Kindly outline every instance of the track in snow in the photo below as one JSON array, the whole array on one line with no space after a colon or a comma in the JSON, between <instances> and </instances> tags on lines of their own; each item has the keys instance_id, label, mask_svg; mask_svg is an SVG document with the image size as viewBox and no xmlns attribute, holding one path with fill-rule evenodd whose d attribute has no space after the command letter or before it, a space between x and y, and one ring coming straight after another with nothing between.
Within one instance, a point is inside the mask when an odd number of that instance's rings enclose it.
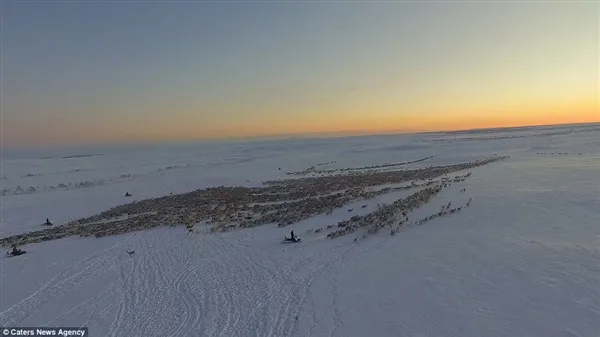
<instances>
[{"instance_id":1,"label":"track in snow","mask_svg":"<svg viewBox=\"0 0 600 337\"><path fill-rule=\"evenodd\" d=\"M222 235L187 235L175 229L158 229L132 235L104 251L81 260L56 275L53 279L27 298L0 313L0 325L22 325L33 320L35 311L53 311L56 307L50 303L58 303L73 291L86 292L86 283L96 278L113 276L106 286L81 301L54 313L47 323L56 325L77 320L99 334L110 336L136 335L207 336L285 336L297 333L298 315L310 301L312 283L326 271L342 262L356 245L346 244L344 248L330 242L315 242L310 249L305 246L294 249L275 243L265 250L251 249L251 242ZM124 252L133 248L136 253L130 256Z\"/></svg>"}]
</instances>

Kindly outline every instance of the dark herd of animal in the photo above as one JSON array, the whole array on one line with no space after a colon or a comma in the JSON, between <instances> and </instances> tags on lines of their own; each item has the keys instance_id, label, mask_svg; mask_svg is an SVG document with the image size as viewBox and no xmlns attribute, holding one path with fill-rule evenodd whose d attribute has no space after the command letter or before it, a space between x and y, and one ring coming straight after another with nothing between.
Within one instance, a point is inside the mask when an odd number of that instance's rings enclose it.
<instances>
[{"instance_id":1,"label":"dark herd of animal","mask_svg":"<svg viewBox=\"0 0 600 337\"><path fill-rule=\"evenodd\" d=\"M406 224L406 214L419 207L453 182L465 180L471 173L449 179L449 174L470 169L508 158L508 156L494 156L486 159L459 164L400 170L369 169L365 171L347 170L342 173L312 177L267 181L260 187L233 187L221 186L198 190L186 193L136 201L112 208L99 214L55 226L47 219L49 228L11 236L0 239L0 246L22 245L74 236L94 236L99 237L119 234L163 226L185 225L190 233L196 224L202 223L208 226L210 232L220 232L275 223L279 227L287 226L320 214L330 214L336 209L341 209L349 203L372 199L378 196L396 191L423 188L409 196L378 208L374 211L337 224L337 231L327 234L330 239L364 228L369 234L387 226L401 226ZM383 188L382 185L402 185ZM383 166L388 169L393 165ZM336 227L331 225L327 229Z\"/></svg>"}]
</instances>

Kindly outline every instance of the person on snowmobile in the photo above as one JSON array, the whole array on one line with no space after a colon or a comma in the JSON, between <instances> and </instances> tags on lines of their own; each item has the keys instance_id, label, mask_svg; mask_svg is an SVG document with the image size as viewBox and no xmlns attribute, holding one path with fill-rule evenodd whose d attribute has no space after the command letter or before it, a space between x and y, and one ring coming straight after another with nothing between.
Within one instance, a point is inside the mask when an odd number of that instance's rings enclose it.
<instances>
[{"instance_id":1,"label":"person on snowmobile","mask_svg":"<svg viewBox=\"0 0 600 337\"><path fill-rule=\"evenodd\" d=\"M294 232L295 231L291 230L291 239L292 241L296 241L295 234L294 236Z\"/></svg>"},{"instance_id":2,"label":"person on snowmobile","mask_svg":"<svg viewBox=\"0 0 600 337\"><path fill-rule=\"evenodd\" d=\"M12 246L12 250L11 254L13 255L17 255L21 253L21 249L18 249L16 245L17 244L13 244Z\"/></svg>"},{"instance_id":3,"label":"person on snowmobile","mask_svg":"<svg viewBox=\"0 0 600 337\"><path fill-rule=\"evenodd\" d=\"M52 226L53 225L52 222L49 221L49 217L48 219L47 217L46 222L45 224L49 226Z\"/></svg>"}]
</instances>

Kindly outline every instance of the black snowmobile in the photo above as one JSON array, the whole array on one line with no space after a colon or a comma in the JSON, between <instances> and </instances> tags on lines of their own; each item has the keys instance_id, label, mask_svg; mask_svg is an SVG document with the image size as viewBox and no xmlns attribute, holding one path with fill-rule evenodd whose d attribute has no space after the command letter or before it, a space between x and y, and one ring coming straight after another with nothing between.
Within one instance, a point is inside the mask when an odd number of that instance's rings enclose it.
<instances>
[{"instance_id":1,"label":"black snowmobile","mask_svg":"<svg viewBox=\"0 0 600 337\"><path fill-rule=\"evenodd\" d=\"M26 251L16 248L16 246L11 247L13 248L12 251L8 252L7 253L8 257L10 257L22 255L26 253Z\"/></svg>"},{"instance_id":2,"label":"black snowmobile","mask_svg":"<svg viewBox=\"0 0 600 337\"><path fill-rule=\"evenodd\" d=\"M292 239L293 238L285 237L284 238L282 242L283 243L297 243L301 242L301 238L296 237Z\"/></svg>"},{"instance_id":3,"label":"black snowmobile","mask_svg":"<svg viewBox=\"0 0 600 337\"><path fill-rule=\"evenodd\" d=\"M301 242L301 238L295 236L293 231L292 229L290 237L288 237L284 236L282 243L297 243Z\"/></svg>"}]
</instances>

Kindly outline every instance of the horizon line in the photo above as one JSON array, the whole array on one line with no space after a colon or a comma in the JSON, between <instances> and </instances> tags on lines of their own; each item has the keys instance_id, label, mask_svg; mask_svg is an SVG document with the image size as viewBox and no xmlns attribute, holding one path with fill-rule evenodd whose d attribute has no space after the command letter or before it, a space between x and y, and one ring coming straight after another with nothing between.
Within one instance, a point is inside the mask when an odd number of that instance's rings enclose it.
<instances>
[{"instance_id":1,"label":"horizon line","mask_svg":"<svg viewBox=\"0 0 600 337\"><path fill-rule=\"evenodd\" d=\"M133 146L178 144L201 143L213 143L246 142L290 139L337 139L370 136L411 135L445 133L455 133L479 131L508 130L523 129L537 127L545 127L568 126L600 124L600 120L592 122L580 122L549 124L537 124L514 126L483 127L462 129L444 129L432 131L402 130L389 130L378 132L372 130L324 131L278 134L255 135L245 136L196 138L188 139L158 140L123 141L111 142L102 142L79 145L72 144L41 146L17 146L3 147L0 141L0 152L9 151L23 151L54 150L76 148L90 148L108 146Z\"/></svg>"},{"instance_id":2,"label":"horizon line","mask_svg":"<svg viewBox=\"0 0 600 337\"><path fill-rule=\"evenodd\" d=\"M246 136L219 138L211 138L197 139L181 140L181 142L190 141L206 140L217 141L221 140L254 139L296 138L322 139L337 138L343 138L363 136L392 135L405 135L424 134L447 133L494 130L521 129L536 127L553 127L560 126L600 124L600 120L591 122L576 122L552 124L535 124L515 126L480 127L476 128L458 129L444 129L432 131L400 130L388 130L379 132L375 132L371 130L328 131L320 131L282 134L270 134L264 135ZM335 136L331 137L310 137L313 135L341 135L338 137Z\"/></svg>"}]
</instances>

